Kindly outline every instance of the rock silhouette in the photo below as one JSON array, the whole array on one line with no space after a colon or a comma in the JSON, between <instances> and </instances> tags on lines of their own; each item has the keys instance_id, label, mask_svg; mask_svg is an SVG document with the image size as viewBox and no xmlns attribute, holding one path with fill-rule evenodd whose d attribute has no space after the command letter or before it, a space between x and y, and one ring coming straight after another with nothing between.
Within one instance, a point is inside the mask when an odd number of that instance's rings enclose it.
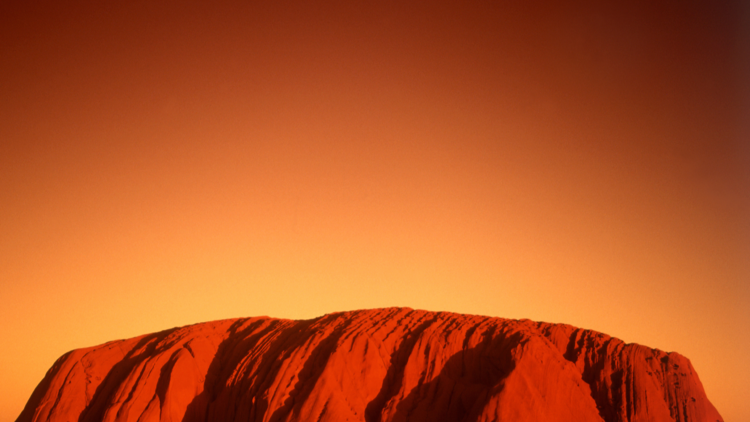
<instances>
[{"instance_id":1,"label":"rock silhouette","mask_svg":"<svg viewBox=\"0 0 750 422\"><path fill-rule=\"evenodd\" d=\"M334 313L310 320L287 320L264 317L217 321L183 327L69 352L58 359L35 390L17 421L107 422L300 421L338 421L389 422L414 421L446 422L535 421L619 422L624 421L720 422L724 421L707 398L690 361L677 353L667 353L568 325L396 308Z\"/></svg>"}]
</instances>

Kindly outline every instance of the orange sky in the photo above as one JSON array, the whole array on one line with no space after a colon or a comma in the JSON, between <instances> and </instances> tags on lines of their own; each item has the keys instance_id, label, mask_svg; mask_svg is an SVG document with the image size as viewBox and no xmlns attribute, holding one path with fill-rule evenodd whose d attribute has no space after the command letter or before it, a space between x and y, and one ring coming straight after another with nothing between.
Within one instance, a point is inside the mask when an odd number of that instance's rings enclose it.
<instances>
[{"instance_id":1,"label":"orange sky","mask_svg":"<svg viewBox=\"0 0 750 422\"><path fill-rule=\"evenodd\" d=\"M272 2L109 2L71 7L67 2L0 2L0 398L0 421L13 421L52 362L68 350L200 321L258 315L305 319L333 311L397 306L569 323L690 357L712 401L728 421L750 420L745 381L750 378L750 81L750 8L722 2L724 6L648 5L620 7L591 2L564 9L525 2L473 2L456 7L434 2Z\"/></svg>"}]
</instances>

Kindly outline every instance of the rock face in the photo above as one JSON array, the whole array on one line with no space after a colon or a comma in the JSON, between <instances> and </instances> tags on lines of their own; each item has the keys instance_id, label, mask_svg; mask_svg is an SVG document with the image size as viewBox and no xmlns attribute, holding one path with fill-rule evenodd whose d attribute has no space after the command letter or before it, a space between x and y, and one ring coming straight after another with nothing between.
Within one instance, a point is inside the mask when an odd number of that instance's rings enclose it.
<instances>
[{"instance_id":1,"label":"rock face","mask_svg":"<svg viewBox=\"0 0 750 422\"><path fill-rule=\"evenodd\" d=\"M437 422L502 421L711 422L724 421L707 398L690 361L683 356L624 342L603 334L566 325L396 308L335 313L314 319L294 321L263 317L218 321L184 327L70 352L59 358L33 393L18 421L106 422L292 421Z\"/></svg>"}]
</instances>

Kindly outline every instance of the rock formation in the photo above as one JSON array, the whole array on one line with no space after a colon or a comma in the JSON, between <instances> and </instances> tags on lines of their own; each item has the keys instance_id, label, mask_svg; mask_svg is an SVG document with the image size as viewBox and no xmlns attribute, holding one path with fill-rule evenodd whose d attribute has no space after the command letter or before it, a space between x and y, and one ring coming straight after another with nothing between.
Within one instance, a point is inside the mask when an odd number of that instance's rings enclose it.
<instances>
[{"instance_id":1,"label":"rock formation","mask_svg":"<svg viewBox=\"0 0 750 422\"><path fill-rule=\"evenodd\" d=\"M433 422L489 421L723 422L708 398L688 358L625 342L600 333L559 324L391 308L337 313L310 320L287 320L262 317L208 322L72 351L59 358L37 387L17 421L108 422L296 421Z\"/></svg>"}]
</instances>

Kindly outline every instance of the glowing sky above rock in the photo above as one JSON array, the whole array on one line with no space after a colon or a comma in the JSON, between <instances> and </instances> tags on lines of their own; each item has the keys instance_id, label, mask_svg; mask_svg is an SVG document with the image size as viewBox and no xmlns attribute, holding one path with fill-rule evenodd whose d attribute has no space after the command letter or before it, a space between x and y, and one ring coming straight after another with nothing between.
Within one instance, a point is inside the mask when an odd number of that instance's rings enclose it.
<instances>
[{"instance_id":1,"label":"glowing sky above rock","mask_svg":"<svg viewBox=\"0 0 750 422\"><path fill-rule=\"evenodd\" d=\"M318 4L241 2L135 2L70 6L61 2L0 3L0 212L0 421L13 421L55 358L72 349L200 321L258 315L304 319L335 311L396 306L568 323L688 356L702 378L708 397L727 420L750 420L743 381L750 377L750 218L750 11L739 4L609 6L593 2L567 6L360 2Z\"/></svg>"}]
</instances>

